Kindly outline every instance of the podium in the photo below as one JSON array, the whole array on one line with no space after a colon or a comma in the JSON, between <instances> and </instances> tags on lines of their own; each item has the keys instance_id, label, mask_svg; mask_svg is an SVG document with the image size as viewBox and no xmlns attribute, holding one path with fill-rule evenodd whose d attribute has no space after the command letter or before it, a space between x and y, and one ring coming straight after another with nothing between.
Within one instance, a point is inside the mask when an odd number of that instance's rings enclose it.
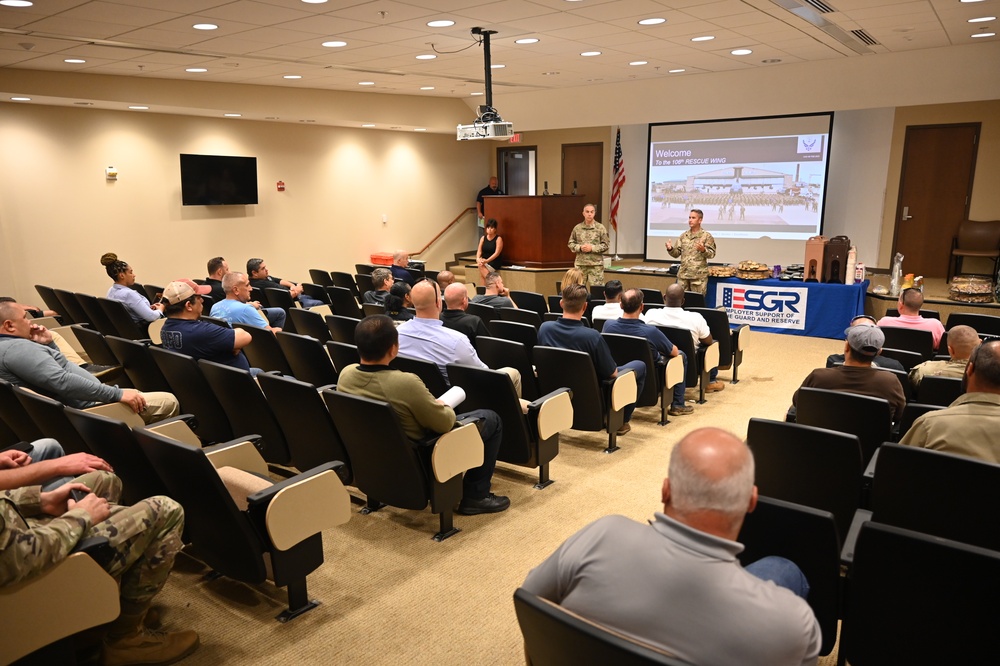
<instances>
[{"instance_id":1,"label":"podium","mask_svg":"<svg viewBox=\"0 0 1000 666\"><path fill-rule=\"evenodd\" d=\"M487 219L492 218L498 220L498 233L503 239L503 254L505 262L532 268L566 267L574 264L575 256L567 246L570 234L574 226L583 220L582 211L586 202L581 195L555 195L551 196L484 196L484 214Z\"/></svg>"}]
</instances>

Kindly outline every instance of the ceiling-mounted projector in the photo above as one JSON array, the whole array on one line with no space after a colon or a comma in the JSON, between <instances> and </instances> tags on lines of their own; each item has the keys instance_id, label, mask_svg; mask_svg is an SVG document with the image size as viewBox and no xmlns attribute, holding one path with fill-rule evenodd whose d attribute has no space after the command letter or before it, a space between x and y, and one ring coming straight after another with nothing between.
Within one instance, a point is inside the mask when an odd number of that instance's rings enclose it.
<instances>
[{"instance_id":1,"label":"ceiling-mounted projector","mask_svg":"<svg viewBox=\"0 0 1000 666\"><path fill-rule=\"evenodd\" d=\"M457 137L458 141L487 139L498 140L507 140L514 135L512 123L504 121L492 104L492 91L490 49L490 35L497 32L476 27L471 30L472 34L481 36L484 49L485 86L486 104L477 107L477 120L471 125L457 125Z\"/></svg>"}]
</instances>

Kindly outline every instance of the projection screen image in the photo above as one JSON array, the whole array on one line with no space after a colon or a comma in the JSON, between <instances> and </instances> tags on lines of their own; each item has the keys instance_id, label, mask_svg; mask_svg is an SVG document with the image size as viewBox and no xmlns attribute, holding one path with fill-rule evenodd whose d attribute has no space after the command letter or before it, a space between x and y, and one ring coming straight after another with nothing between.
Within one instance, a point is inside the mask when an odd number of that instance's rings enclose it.
<instances>
[{"instance_id":1,"label":"projection screen image","mask_svg":"<svg viewBox=\"0 0 1000 666\"><path fill-rule=\"evenodd\" d=\"M650 132L646 210L646 259L651 260L671 260L663 244L688 230L688 211L698 208L704 212L703 227L717 240L718 252L714 262L733 263L747 259L781 264L802 263L805 240L821 233L828 166L832 113L729 121L651 125Z\"/></svg>"}]
</instances>

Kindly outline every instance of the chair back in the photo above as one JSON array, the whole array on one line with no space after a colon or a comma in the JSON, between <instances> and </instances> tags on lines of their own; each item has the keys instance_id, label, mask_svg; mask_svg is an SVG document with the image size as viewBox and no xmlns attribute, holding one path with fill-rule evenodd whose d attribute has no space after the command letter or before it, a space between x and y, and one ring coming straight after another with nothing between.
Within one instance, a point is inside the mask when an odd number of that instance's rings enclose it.
<instances>
[{"instance_id":1,"label":"chair back","mask_svg":"<svg viewBox=\"0 0 1000 666\"><path fill-rule=\"evenodd\" d=\"M561 295L557 294L547 296L548 308L548 313L543 313L543 321L549 321L545 314L554 313L562 314L561 299Z\"/></svg>"},{"instance_id":2,"label":"chair back","mask_svg":"<svg viewBox=\"0 0 1000 666\"><path fill-rule=\"evenodd\" d=\"M950 453L890 443L885 443L879 450L871 496L872 519L878 522L982 547L1000 551L1000 530L996 526L995 516L1000 509L1000 465Z\"/></svg>"},{"instance_id":3,"label":"chair back","mask_svg":"<svg viewBox=\"0 0 1000 666\"><path fill-rule=\"evenodd\" d=\"M574 414L573 429L598 432L604 428L606 412L605 396L590 355L585 352L538 345L533 349L533 358L537 371L539 392L543 395L563 387L569 387L572 392L572 401Z\"/></svg>"},{"instance_id":4,"label":"chair back","mask_svg":"<svg viewBox=\"0 0 1000 666\"><path fill-rule=\"evenodd\" d=\"M331 339L335 342L350 344L355 344L355 330L360 320L350 317L346 317L338 315L329 315L324 318Z\"/></svg>"},{"instance_id":5,"label":"chair back","mask_svg":"<svg viewBox=\"0 0 1000 666\"><path fill-rule=\"evenodd\" d=\"M115 473L122 481L122 498L120 504L131 505L150 497L169 494L168 489L138 444L134 432L125 422L99 414L71 408L65 408L65 416L94 454L106 460L113 468Z\"/></svg>"},{"instance_id":6,"label":"chair back","mask_svg":"<svg viewBox=\"0 0 1000 666\"><path fill-rule=\"evenodd\" d=\"M344 370L348 365L360 363L360 357L356 347L353 343L347 343L335 341L330 341L324 344L338 374Z\"/></svg>"},{"instance_id":7,"label":"chair back","mask_svg":"<svg viewBox=\"0 0 1000 666\"><path fill-rule=\"evenodd\" d=\"M132 340L138 340L147 338L145 321L142 325L136 323L132 318L124 304L119 301L103 298L97 298L97 302L113 325L119 335L124 338Z\"/></svg>"},{"instance_id":8,"label":"chair back","mask_svg":"<svg viewBox=\"0 0 1000 666\"><path fill-rule=\"evenodd\" d=\"M644 304L659 305L663 305L664 301L663 294L658 289L646 288L640 288L640 290L643 295L643 300Z\"/></svg>"},{"instance_id":9,"label":"chair back","mask_svg":"<svg viewBox=\"0 0 1000 666\"><path fill-rule=\"evenodd\" d=\"M308 269L311 284L312 283L323 287L330 286L334 286L334 283L331 277L331 273L329 271L322 269Z\"/></svg>"},{"instance_id":10,"label":"chair back","mask_svg":"<svg viewBox=\"0 0 1000 666\"><path fill-rule=\"evenodd\" d=\"M333 312L337 315L359 319L363 318L364 315L361 308L350 289L334 286L326 289Z\"/></svg>"},{"instance_id":11,"label":"chair back","mask_svg":"<svg viewBox=\"0 0 1000 666\"><path fill-rule=\"evenodd\" d=\"M327 389L322 395L351 460L356 487L369 498L400 508L420 510L427 506L430 479L428 455L423 456L417 446L407 438L392 407L387 403Z\"/></svg>"},{"instance_id":12,"label":"chair back","mask_svg":"<svg viewBox=\"0 0 1000 666\"><path fill-rule=\"evenodd\" d=\"M529 310L537 313L540 319L548 309L545 297L541 294L536 292L517 290L510 290L510 297L517 305L521 310Z\"/></svg>"},{"instance_id":13,"label":"chair back","mask_svg":"<svg viewBox=\"0 0 1000 666\"><path fill-rule=\"evenodd\" d=\"M370 274L358 273L353 276L358 291L362 296L369 291L374 291L375 289L373 281Z\"/></svg>"},{"instance_id":14,"label":"chair back","mask_svg":"<svg viewBox=\"0 0 1000 666\"><path fill-rule=\"evenodd\" d=\"M322 303L329 304L329 296L326 291L326 287L313 283L300 283L303 294Z\"/></svg>"},{"instance_id":15,"label":"chair back","mask_svg":"<svg viewBox=\"0 0 1000 666\"><path fill-rule=\"evenodd\" d=\"M1000 592L1000 553L872 522L861 525L849 586L838 652L853 666L866 666L884 664L971 664L992 662L996 653L995 629L1000 619L1000 609L996 602Z\"/></svg>"},{"instance_id":16,"label":"chair back","mask_svg":"<svg viewBox=\"0 0 1000 666\"><path fill-rule=\"evenodd\" d=\"M344 483L349 485L353 480L349 456L322 398L314 386L294 378L262 373L257 380L285 436L292 460L297 468L303 470L310 469L327 462L340 461L346 465L337 472Z\"/></svg>"},{"instance_id":17,"label":"chair back","mask_svg":"<svg viewBox=\"0 0 1000 666\"><path fill-rule=\"evenodd\" d=\"M358 263L360 264L355 264L355 272L358 274L363 274L370 275L374 269L380 267L372 264L362 264Z\"/></svg>"},{"instance_id":18,"label":"chair back","mask_svg":"<svg viewBox=\"0 0 1000 666\"><path fill-rule=\"evenodd\" d=\"M331 339L330 331L327 327L324 316L318 312L301 308L294 308L288 311L288 317L293 320L295 332L301 335L310 336L323 343Z\"/></svg>"},{"instance_id":19,"label":"chair back","mask_svg":"<svg viewBox=\"0 0 1000 666\"><path fill-rule=\"evenodd\" d=\"M290 456L284 435L271 408L257 384L248 371L202 359L197 362L206 380L218 399L235 433L239 436L258 435L263 439L256 445L262 456L267 462L285 465L290 462Z\"/></svg>"},{"instance_id":20,"label":"chair back","mask_svg":"<svg viewBox=\"0 0 1000 666\"><path fill-rule=\"evenodd\" d=\"M294 334L282 331L275 334L279 345L292 370L292 376L299 380L318 387L332 384L336 384L338 373L334 368L330 358L320 341L310 336Z\"/></svg>"},{"instance_id":21,"label":"chair back","mask_svg":"<svg viewBox=\"0 0 1000 666\"><path fill-rule=\"evenodd\" d=\"M701 314L708 325L712 338L719 343L719 369L725 369L731 367L733 360L733 348L730 323L726 311L701 307L687 307L683 309Z\"/></svg>"},{"instance_id":22,"label":"chair back","mask_svg":"<svg viewBox=\"0 0 1000 666\"><path fill-rule=\"evenodd\" d=\"M123 368L133 386L137 389L144 392L152 392L159 391L170 392L171 388L150 354L148 345L146 343L114 336L106 336L105 341Z\"/></svg>"},{"instance_id":23,"label":"chair back","mask_svg":"<svg viewBox=\"0 0 1000 666\"><path fill-rule=\"evenodd\" d=\"M196 435L204 442L224 442L233 438L233 431L229 421L219 401L195 360L190 356L152 346L149 350L154 361L169 384L172 392L179 401L181 412L193 414L197 417Z\"/></svg>"},{"instance_id":24,"label":"chair back","mask_svg":"<svg viewBox=\"0 0 1000 666\"><path fill-rule=\"evenodd\" d=\"M522 412L513 384L507 374L499 371L452 363L448 365L449 378L454 386L460 386L466 391L466 399L459 407L464 412L480 409L490 409L498 414L503 424L502 442L497 459L508 463L524 465L531 462L535 452L525 417Z\"/></svg>"},{"instance_id":25,"label":"chair back","mask_svg":"<svg viewBox=\"0 0 1000 666\"><path fill-rule=\"evenodd\" d=\"M1000 316L969 313L956 313L949 314L946 325L946 329L949 330L955 326L960 325L966 325L972 327L980 336L984 335L1000 336ZM942 352L948 351L945 348Z\"/></svg>"},{"instance_id":26,"label":"chair back","mask_svg":"<svg viewBox=\"0 0 1000 666\"><path fill-rule=\"evenodd\" d=\"M885 337L884 347L915 352L921 355L924 360L931 360L934 355L934 345L932 332L928 331L910 328L891 326L879 327Z\"/></svg>"},{"instance_id":27,"label":"chair back","mask_svg":"<svg viewBox=\"0 0 1000 666\"><path fill-rule=\"evenodd\" d=\"M0 380L0 419L13 433L17 438L14 443L18 440L28 442L43 438L45 436L35 423L33 418L25 409L15 394L13 385L4 380Z\"/></svg>"},{"instance_id":28,"label":"chair back","mask_svg":"<svg viewBox=\"0 0 1000 666\"><path fill-rule=\"evenodd\" d=\"M75 295L80 305L86 313L89 321L102 335L119 335L119 331L101 306L96 296L84 294L78 292Z\"/></svg>"},{"instance_id":29,"label":"chair back","mask_svg":"<svg viewBox=\"0 0 1000 666\"><path fill-rule=\"evenodd\" d=\"M501 320L491 321L488 327L492 336L498 338L522 343L528 351L529 355L531 351L537 343L537 333L538 329L535 325L508 320Z\"/></svg>"},{"instance_id":30,"label":"chair back","mask_svg":"<svg viewBox=\"0 0 1000 666\"><path fill-rule=\"evenodd\" d=\"M928 412L944 409L944 406L925 404L917 402L908 402L904 407L903 412L899 420L894 439L894 441L901 441L912 426L916 419Z\"/></svg>"},{"instance_id":31,"label":"chair back","mask_svg":"<svg viewBox=\"0 0 1000 666\"><path fill-rule=\"evenodd\" d=\"M660 649L636 641L610 629L587 620L519 587L514 594L514 607L523 638L526 656L530 666L603 666L611 663L617 666L691 666L685 662Z\"/></svg>"},{"instance_id":32,"label":"chair back","mask_svg":"<svg viewBox=\"0 0 1000 666\"><path fill-rule=\"evenodd\" d=\"M700 375L698 366L696 349L692 335L690 330L660 325L655 326L663 332L673 345L685 354L688 360L685 381L686 387L690 388L697 387Z\"/></svg>"},{"instance_id":33,"label":"chair back","mask_svg":"<svg viewBox=\"0 0 1000 666\"><path fill-rule=\"evenodd\" d=\"M64 315L69 317L70 321L75 324L92 324L87 314L73 292L60 289L52 289L53 293L56 297L61 306L58 311Z\"/></svg>"},{"instance_id":34,"label":"chair back","mask_svg":"<svg viewBox=\"0 0 1000 666\"><path fill-rule=\"evenodd\" d=\"M830 512L834 517L840 542L846 539L851 522L861 502L863 469L860 443L856 435L795 423L789 423L758 418L751 418L748 425L746 441L753 453L755 461L755 482L761 495Z\"/></svg>"},{"instance_id":35,"label":"chair back","mask_svg":"<svg viewBox=\"0 0 1000 666\"><path fill-rule=\"evenodd\" d=\"M469 301L466 312L480 317L485 324L489 327L490 323L495 319L500 318L495 308L480 303L476 303Z\"/></svg>"},{"instance_id":36,"label":"chair back","mask_svg":"<svg viewBox=\"0 0 1000 666\"><path fill-rule=\"evenodd\" d=\"M897 378L906 400L909 401L913 399L914 393L912 383L910 382L908 373L904 370L898 370L891 368L887 368L877 367L876 369L881 372L887 372L892 374Z\"/></svg>"},{"instance_id":37,"label":"chair back","mask_svg":"<svg viewBox=\"0 0 1000 666\"><path fill-rule=\"evenodd\" d=\"M416 374L423 382L432 395L438 397L446 391L448 386L437 364L431 361L406 356L399 353L389 366L401 371Z\"/></svg>"},{"instance_id":38,"label":"chair back","mask_svg":"<svg viewBox=\"0 0 1000 666\"><path fill-rule=\"evenodd\" d=\"M275 307L287 311L296 307L295 302L291 295L290 291L286 289L276 288L265 288L263 291L269 307Z\"/></svg>"},{"instance_id":39,"label":"chair back","mask_svg":"<svg viewBox=\"0 0 1000 666\"><path fill-rule=\"evenodd\" d=\"M705 295L699 292L689 291L685 291L684 298L684 309L695 308L702 308L706 307L706 302Z\"/></svg>"},{"instance_id":40,"label":"chair back","mask_svg":"<svg viewBox=\"0 0 1000 666\"><path fill-rule=\"evenodd\" d=\"M134 431L140 447L169 490L169 496L184 507L185 529L198 552L198 558L223 575L247 582L263 582L267 577L261 541L247 517L238 507L203 449L196 448L147 429L139 428Z\"/></svg>"},{"instance_id":41,"label":"chair back","mask_svg":"<svg viewBox=\"0 0 1000 666\"><path fill-rule=\"evenodd\" d=\"M540 328L542 322L541 315L532 310L505 307L497 308L497 312L500 320L522 323L533 326L537 329Z\"/></svg>"},{"instance_id":42,"label":"chair back","mask_svg":"<svg viewBox=\"0 0 1000 666\"><path fill-rule=\"evenodd\" d=\"M350 290L352 294L356 299L360 299L359 287L353 275L349 272L331 271L330 275L332 279L332 285L323 285L326 286L334 286Z\"/></svg>"},{"instance_id":43,"label":"chair back","mask_svg":"<svg viewBox=\"0 0 1000 666\"><path fill-rule=\"evenodd\" d=\"M656 364L648 341L644 337L607 333L601 333L609 348L615 363L620 366L628 362L638 360L643 362L646 366L646 378L642 392L637 397L636 408L656 405L659 399L663 381L663 367Z\"/></svg>"},{"instance_id":44,"label":"chair back","mask_svg":"<svg viewBox=\"0 0 1000 666\"><path fill-rule=\"evenodd\" d=\"M364 317L385 314L385 308L384 304L378 303L362 303L361 307Z\"/></svg>"},{"instance_id":45,"label":"chair back","mask_svg":"<svg viewBox=\"0 0 1000 666\"><path fill-rule=\"evenodd\" d=\"M912 368L925 360L921 354L916 352L885 347L879 352L882 356L896 360L901 364L906 372L909 372Z\"/></svg>"},{"instance_id":46,"label":"chair back","mask_svg":"<svg viewBox=\"0 0 1000 666\"><path fill-rule=\"evenodd\" d=\"M1000 248L1000 220L981 221L965 219L960 222L956 238L956 250L963 251L987 252L992 251L996 253Z\"/></svg>"},{"instance_id":47,"label":"chair back","mask_svg":"<svg viewBox=\"0 0 1000 666\"><path fill-rule=\"evenodd\" d=\"M964 393L962 383L962 379L958 378L938 376L924 376L917 388L917 401L921 403L947 407Z\"/></svg>"},{"instance_id":48,"label":"chair back","mask_svg":"<svg viewBox=\"0 0 1000 666\"><path fill-rule=\"evenodd\" d=\"M522 342L486 336L478 336L475 344L477 355L489 368L496 370L503 367L512 367L520 372L522 385L522 398L532 401L540 397L535 371L531 359L531 350ZM512 325L523 326L512 322L507 322Z\"/></svg>"},{"instance_id":49,"label":"chair back","mask_svg":"<svg viewBox=\"0 0 1000 666\"><path fill-rule=\"evenodd\" d=\"M293 374L290 366L281 349L273 332L263 327L252 326L238 322L232 327L246 331L251 335L252 341L242 349L252 367L259 368L266 372L278 371L282 374Z\"/></svg>"},{"instance_id":50,"label":"chair back","mask_svg":"<svg viewBox=\"0 0 1000 666\"><path fill-rule=\"evenodd\" d=\"M747 515L737 540L745 546L738 557L744 566L767 556L785 557L797 565L809 583L808 602L820 626L823 637L820 654L829 654L836 644L840 601L840 543L833 514L829 512L760 495L755 510Z\"/></svg>"},{"instance_id":51,"label":"chair back","mask_svg":"<svg viewBox=\"0 0 1000 666\"><path fill-rule=\"evenodd\" d=\"M32 419L43 436L56 439L65 451L69 454L82 452L93 453L87 444L66 417L65 406L61 402L20 387L13 387L13 392L25 411Z\"/></svg>"},{"instance_id":52,"label":"chair back","mask_svg":"<svg viewBox=\"0 0 1000 666\"><path fill-rule=\"evenodd\" d=\"M104 334L88 326L80 324L76 324L72 328L79 342L84 349L91 363L102 365L108 365L112 366L119 365L119 361L107 343Z\"/></svg>"},{"instance_id":53,"label":"chair back","mask_svg":"<svg viewBox=\"0 0 1000 666\"><path fill-rule=\"evenodd\" d=\"M69 313L65 312L62 304L56 295L54 289L50 287L42 285L35 285L36 290L45 305L46 309L52 310L59 313L66 325L74 323Z\"/></svg>"},{"instance_id":54,"label":"chair back","mask_svg":"<svg viewBox=\"0 0 1000 666\"><path fill-rule=\"evenodd\" d=\"M874 453L882 443L890 440L891 416L891 407L885 399L832 390L804 387L798 389L796 423L857 435L861 445L863 464L867 465Z\"/></svg>"}]
</instances>

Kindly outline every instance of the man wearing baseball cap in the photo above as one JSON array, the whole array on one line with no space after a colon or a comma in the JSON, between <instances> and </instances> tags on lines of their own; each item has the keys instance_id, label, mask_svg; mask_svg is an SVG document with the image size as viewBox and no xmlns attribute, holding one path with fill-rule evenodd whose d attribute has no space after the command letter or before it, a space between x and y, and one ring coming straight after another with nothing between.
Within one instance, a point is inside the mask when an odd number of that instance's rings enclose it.
<instances>
[{"instance_id":1,"label":"man wearing baseball cap","mask_svg":"<svg viewBox=\"0 0 1000 666\"><path fill-rule=\"evenodd\" d=\"M828 368L815 369L806 377L801 386L842 391L886 399L890 404L893 413L892 420L897 421L900 417L906 402L905 396L899 380L893 373L882 371L872 366L874 360L881 350L885 340L883 332L875 326L854 326L846 329L845 356L844 365ZM792 401L795 406L798 395L797 391Z\"/></svg>"},{"instance_id":2,"label":"man wearing baseball cap","mask_svg":"<svg viewBox=\"0 0 1000 666\"><path fill-rule=\"evenodd\" d=\"M251 342L251 336L246 330L225 328L209 322L200 320L203 310L202 296L210 292L211 287L198 285L186 278L169 283L163 291L164 313L167 319L161 330L162 348L185 354L197 359L204 359L253 372L246 357L241 350Z\"/></svg>"}]
</instances>

